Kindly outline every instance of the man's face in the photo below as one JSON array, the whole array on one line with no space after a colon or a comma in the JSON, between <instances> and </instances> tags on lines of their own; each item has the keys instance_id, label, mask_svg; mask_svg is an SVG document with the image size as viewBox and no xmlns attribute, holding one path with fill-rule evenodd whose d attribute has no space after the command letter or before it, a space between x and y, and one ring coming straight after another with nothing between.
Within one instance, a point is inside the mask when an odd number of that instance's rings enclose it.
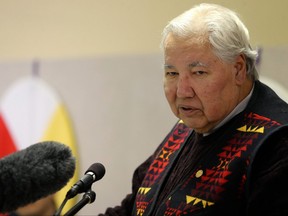
<instances>
[{"instance_id":1,"label":"man's face","mask_svg":"<svg viewBox=\"0 0 288 216\"><path fill-rule=\"evenodd\" d=\"M193 42L193 40L182 40L178 39L172 35L168 35L164 52L165 56L164 91L169 104L173 112L178 118L182 119L187 126L200 133L205 133L210 131L230 113L241 100L241 93L237 76L237 63L226 63L220 60L213 52L211 48L208 44L202 45Z\"/></svg>"}]
</instances>

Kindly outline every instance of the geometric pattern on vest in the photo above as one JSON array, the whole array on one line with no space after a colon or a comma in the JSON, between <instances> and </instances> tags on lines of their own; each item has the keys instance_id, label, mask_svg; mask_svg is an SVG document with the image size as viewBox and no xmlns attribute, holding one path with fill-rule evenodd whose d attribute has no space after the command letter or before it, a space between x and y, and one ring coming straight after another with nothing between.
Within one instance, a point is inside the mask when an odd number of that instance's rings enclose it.
<instances>
[{"instance_id":1,"label":"geometric pattern on vest","mask_svg":"<svg viewBox=\"0 0 288 216\"><path fill-rule=\"evenodd\" d=\"M184 125L182 121L180 121L176 126L172 133L166 141L162 148L159 152L158 155L150 166L141 186L138 191L136 205L137 211L137 215L142 215L148 205L152 200L148 201L145 201L146 195L151 189L151 187L150 186L154 184L156 180L159 180L159 178L163 177L162 174L165 169L169 164L171 157L172 154L180 148L181 143L183 143L186 138L187 137L190 130L189 128Z\"/></svg>"},{"instance_id":2,"label":"geometric pattern on vest","mask_svg":"<svg viewBox=\"0 0 288 216\"><path fill-rule=\"evenodd\" d=\"M218 202L225 200L229 202L229 197L233 197L240 198L244 192L244 185L246 181L246 171L249 161L249 155L266 131L280 125L279 123L268 118L254 113L246 113L243 117L239 125L230 136L227 142L219 145L223 147L209 154L204 161L210 161L209 163L201 164L197 167L186 181L159 207L158 215L188 215L199 210L208 208ZM155 201L155 196L169 167L168 165L173 162L176 152L188 137L190 129L183 124L179 123L164 144L160 152L151 165L141 187L139 188L136 200L136 215L146 215L149 208L152 208Z\"/></svg>"},{"instance_id":3,"label":"geometric pattern on vest","mask_svg":"<svg viewBox=\"0 0 288 216\"><path fill-rule=\"evenodd\" d=\"M169 203L173 197L170 197L166 203L166 209L163 215L180 215L188 213L192 213L200 209L204 209L215 204L215 202L219 201L227 188L228 182L233 180L233 187L234 194L231 195L239 198L243 195L244 189L244 185L246 181L246 169L248 165L249 154L254 147L259 137L265 133L265 130L268 130L274 126L279 126L279 123L270 119L253 113L245 114L244 121L244 125L241 125L232 136L217 155L218 162L213 166L205 168L206 169L200 168L193 173L184 185L189 185L189 182L194 182L193 187L189 193L186 193L186 200L178 202L178 205L171 207ZM233 166L232 164L241 158L248 158L244 161L246 166L242 168L243 172L241 178L238 178L237 183L234 177L230 178L232 172L237 173L239 172L238 167L239 163ZM179 190L186 191L189 186L184 186ZM230 215L234 215L232 211ZM230 193L228 197L231 197ZM231 185L229 189L231 190ZM236 183L236 187L234 183Z\"/></svg>"}]
</instances>

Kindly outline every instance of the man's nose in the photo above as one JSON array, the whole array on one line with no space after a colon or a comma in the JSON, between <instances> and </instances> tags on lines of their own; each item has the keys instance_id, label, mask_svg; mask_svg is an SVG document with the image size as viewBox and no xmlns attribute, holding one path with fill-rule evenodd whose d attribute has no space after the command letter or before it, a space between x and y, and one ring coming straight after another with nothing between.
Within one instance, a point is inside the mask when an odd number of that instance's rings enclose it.
<instances>
[{"instance_id":1,"label":"man's nose","mask_svg":"<svg viewBox=\"0 0 288 216\"><path fill-rule=\"evenodd\" d=\"M181 98L192 97L194 97L195 93L193 88L191 84L191 80L190 80L189 76L180 76L177 84L177 96Z\"/></svg>"}]
</instances>

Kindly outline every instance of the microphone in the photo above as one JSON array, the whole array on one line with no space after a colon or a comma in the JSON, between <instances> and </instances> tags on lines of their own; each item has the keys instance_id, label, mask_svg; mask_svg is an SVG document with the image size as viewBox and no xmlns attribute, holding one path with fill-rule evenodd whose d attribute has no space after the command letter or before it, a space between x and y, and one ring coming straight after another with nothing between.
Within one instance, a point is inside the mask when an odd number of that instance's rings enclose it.
<instances>
[{"instance_id":1,"label":"microphone","mask_svg":"<svg viewBox=\"0 0 288 216\"><path fill-rule=\"evenodd\" d=\"M37 143L30 146L25 149L18 151L0 159L0 212L8 212L16 210L18 208L34 202L56 192L66 185L71 177L73 177L75 169L75 159L72 155L70 148L64 144L51 141L44 141L46 142Z\"/></svg>"},{"instance_id":2,"label":"microphone","mask_svg":"<svg viewBox=\"0 0 288 216\"><path fill-rule=\"evenodd\" d=\"M105 172L105 167L100 163L95 163L91 165L85 173L85 175L76 183L75 183L67 193L66 195L66 199L70 199L74 197L78 194L83 192L87 192L91 187L91 185L95 182L99 180L104 176Z\"/></svg>"}]
</instances>

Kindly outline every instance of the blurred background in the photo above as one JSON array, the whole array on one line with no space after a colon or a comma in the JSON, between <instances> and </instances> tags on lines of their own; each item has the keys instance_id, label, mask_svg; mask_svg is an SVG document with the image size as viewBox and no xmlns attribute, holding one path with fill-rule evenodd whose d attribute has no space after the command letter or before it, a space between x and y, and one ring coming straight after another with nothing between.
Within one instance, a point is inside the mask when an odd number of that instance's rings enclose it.
<instances>
[{"instance_id":1,"label":"blurred background","mask_svg":"<svg viewBox=\"0 0 288 216\"><path fill-rule=\"evenodd\" d=\"M195 0L110 0L60 0L0 0L0 97L4 98L10 88L23 78L36 76L44 80L57 94L60 99L66 106L75 138L79 176L83 175L86 170L92 163L101 162L106 168L106 175L92 186L97 195L96 200L93 204L85 206L77 215L96 215L110 206L118 205L131 190L131 179L134 169L152 153L176 121L165 100L162 88L162 57L159 47L162 30L168 21L201 1ZM286 69L288 65L288 12L288 0L240 0L236 1L226 0L205 1L207 2L221 4L237 11L249 30L252 46L262 51L258 68L261 79L276 89L283 98L287 100L288 77Z\"/></svg>"}]
</instances>

